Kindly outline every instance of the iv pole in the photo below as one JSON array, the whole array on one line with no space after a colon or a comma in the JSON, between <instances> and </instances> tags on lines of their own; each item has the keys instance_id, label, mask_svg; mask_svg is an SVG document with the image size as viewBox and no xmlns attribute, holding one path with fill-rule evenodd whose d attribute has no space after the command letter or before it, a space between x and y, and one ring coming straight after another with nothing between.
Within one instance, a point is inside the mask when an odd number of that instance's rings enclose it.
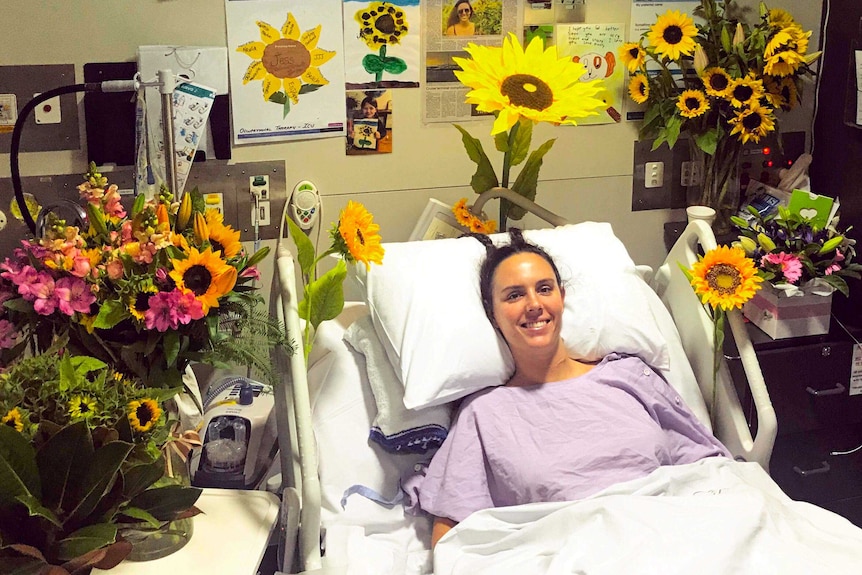
<instances>
[{"instance_id":1,"label":"iv pole","mask_svg":"<svg viewBox=\"0 0 862 575\"><path fill-rule=\"evenodd\" d=\"M22 109L13 129L10 151L10 162L11 176L15 198L20 210L23 221L35 236L37 232L37 225L27 207L22 189L19 162L20 141L24 126L31 112L41 103L59 95L81 92L100 92L104 93L127 92L136 92L141 88L158 87L161 97L162 124L165 148L165 165L167 184L173 193L178 189L175 161L175 148L173 118L173 96L176 86L176 81L170 69L158 70L156 81L142 82L137 78L130 80L116 80L92 83L69 85L46 91L31 99ZM183 198L177 197L178 202Z\"/></svg>"}]
</instances>

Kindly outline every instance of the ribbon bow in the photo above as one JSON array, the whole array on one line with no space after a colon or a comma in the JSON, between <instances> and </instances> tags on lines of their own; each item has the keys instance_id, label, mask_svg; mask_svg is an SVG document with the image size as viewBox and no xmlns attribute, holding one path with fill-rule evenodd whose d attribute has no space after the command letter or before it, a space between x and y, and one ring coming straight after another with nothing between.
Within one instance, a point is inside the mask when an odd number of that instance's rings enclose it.
<instances>
[{"instance_id":1,"label":"ribbon bow","mask_svg":"<svg viewBox=\"0 0 862 575\"><path fill-rule=\"evenodd\" d=\"M173 478L174 476L171 453L172 451L178 455L185 464L187 461L189 452L195 447L201 446L202 442L198 433L196 430L180 431L180 422L175 422L166 441L162 447L165 459L165 471L167 476Z\"/></svg>"}]
</instances>

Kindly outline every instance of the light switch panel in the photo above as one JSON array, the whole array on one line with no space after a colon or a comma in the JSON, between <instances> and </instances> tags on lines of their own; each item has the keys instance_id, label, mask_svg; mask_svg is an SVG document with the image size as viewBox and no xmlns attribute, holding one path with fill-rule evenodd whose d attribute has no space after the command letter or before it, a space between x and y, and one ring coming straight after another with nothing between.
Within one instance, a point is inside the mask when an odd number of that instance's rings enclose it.
<instances>
[{"instance_id":1,"label":"light switch panel","mask_svg":"<svg viewBox=\"0 0 862 575\"><path fill-rule=\"evenodd\" d=\"M645 162L645 179L644 188L657 188L662 187L664 175L664 162L653 161L653 162Z\"/></svg>"}]
</instances>

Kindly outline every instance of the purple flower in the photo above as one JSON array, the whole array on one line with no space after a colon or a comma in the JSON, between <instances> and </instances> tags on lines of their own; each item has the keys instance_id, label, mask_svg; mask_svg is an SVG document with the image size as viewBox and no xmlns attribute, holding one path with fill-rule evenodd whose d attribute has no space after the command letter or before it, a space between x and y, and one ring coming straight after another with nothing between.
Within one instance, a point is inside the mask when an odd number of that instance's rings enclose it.
<instances>
[{"instance_id":1,"label":"purple flower","mask_svg":"<svg viewBox=\"0 0 862 575\"><path fill-rule=\"evenodd\" d=\"M79 278L73 277L65 277L57 281L54 292L57 300L60 311L65 314L71 316L76 312L85 313L89 312L91 304L95 302L96 298L84 281Z\"/></svg>"}]
</instances>

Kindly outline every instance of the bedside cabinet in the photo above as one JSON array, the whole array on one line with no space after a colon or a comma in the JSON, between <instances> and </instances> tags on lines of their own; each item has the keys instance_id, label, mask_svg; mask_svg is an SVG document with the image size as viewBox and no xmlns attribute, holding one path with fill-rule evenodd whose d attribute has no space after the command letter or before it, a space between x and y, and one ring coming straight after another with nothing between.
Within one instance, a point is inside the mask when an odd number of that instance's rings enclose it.
<instances>
[{"instance_id":1,"label":"bedside cabinet","mask_svg":"<svg viewBox=\"0 0 862 575\"><path fill-rule=\"evenodd\" d=\"M825 335L773 340L749 322L748 328L777 418L778 430L770 465L770 475L792 499L810 502L842 515L862 527L862 449L857 449L862 443L862 395L849 395L854 342L838 328ZM727 337L725 352L736 388L753 434L756 430L756 415L732 337Z\"/></svg>"}]
</instances>

